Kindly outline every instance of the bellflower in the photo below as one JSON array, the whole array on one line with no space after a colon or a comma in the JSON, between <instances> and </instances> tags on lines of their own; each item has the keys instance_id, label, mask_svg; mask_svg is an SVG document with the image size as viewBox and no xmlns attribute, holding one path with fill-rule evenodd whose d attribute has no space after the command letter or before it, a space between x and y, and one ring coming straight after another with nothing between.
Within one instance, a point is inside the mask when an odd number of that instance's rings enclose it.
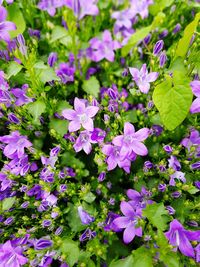
<instances>
[{"instance_id":1,"label":"bellflower","mask_svg":"<svg viewBox=\"0 0 200 267\"><path fill-rule=\"evenodd\" d=\"M131 10L134 15L139 14L141 17L143 19L147 17L148 17L148 11L149 5L153 4L153 1L151 0L131 0Z\"/></svg>"},{"instance_id":2,"label":"bellflower","mask_svg":"<svg viewBox=\"0 0 200 267\"><path fill-rule=\"evenodd\" d=\"M0 245L0 264L2 267L4 266L15 267L19 267L26 264L28 261L28 259L22 255L23 251L21 247L20 246L16 247L13 247L10 240L5 243Z\"/></svg>"},{"instance_id":3,"label":"bellflower","mask_svg":"<svg viewBox=\"0 0 200 267\"><path fill-rule=\"evenodd\" d=\"M191 147L193 146L197 147L200 146L200 136L198 131L194 129L192 130L191 131L190 136L185 138L181 141L181 144L190 151Z\"/></svg>"},{"instance_id":4,"label":"bellflower","mask_svg":"<svg viewBox=\"0 0 200 267\"><path fill-rule=\"evenodd\" d=\"M169 160L168 158L169 168L172 168L176 171L180 171L181 167L181 165L177 158L175 156L171 156Z\"/></svg>"},{"instance_id":5,"label":"bellflower","mask_svg":"<svg viewBox=\"0 0 200 267\"><path fill-rule=\"evenodd\" d=\"M87 240L90 240L96 236L96 232L94 231L92 231L88 228L87 228L80 237L80 239L79 237L80 242L83 242Z\"/></svg>"},{"instance_id":6,"label":"bellflower","mask_svg":"<svg viewBox=\"0 0 200 267\"><path fill-rule=\"evenodd\" d=\"M200 262L200 244L199 244L195 247L196 257L196 262Z\"/></svg>"},{"instance_id":7,"label":"bellflower","mask_svg":"<svg viewBox=\"0 0 200 267\"><path fill-rule=\"evenodd\" d=\"M193 102L190 108L190 112L193 113L199 113L200 111L200 81L196 80L195 80L191 82L190 85L192 89L193 94L197 97Z\"/></svg>"},{"instance_id":8,"label":"bellflower","mask_svg":"<svg viewBox=\"0 0 200 267\"><path fill-rule=\"evenodd\" d=\"M115 219L114 218L113 225L114 225L119 228L124 229L123 238L124 243L128 244L129 243L133 240L135 236L137 236L141 237L142 235L142 227L137 227L138 221L139 217L140 219L140 214L138 214L128 202L122 201L120 205L120 208L124 216L119 217Z\"/></svg>"},{"instance_id":9,"label":"bellflower","mask_svg":"<svg viewBox=\"0 0 200 267\"><path fill-rule=\"evenodd\" d=\"M94 221L96 219L93 217L85 211L82 207L83 206L79 206L78 209L78 213L81 220L82 224L88 225Z\"/></svg>"},{"instance_id":10,"label":"bellflower","mask_svg":"<svg viewBox=\"0 0 200 267\"><path fill-rule=\"evenodd\" d=\"M7 144L4 149L3 152L5 156L11 159L12 159L17 156L19 158L21 158L24 154L24 149L32 146L32 143L29 141L28 140L26 136L22 136L18 131L15 131L10 134L12 135L8 135L2 136L0 138L0 142L6 143Z\"/></svg>"},{"instance_id":11,"label":"bellflower","mask_svg":"<svg viewBox=\"0 0 200 267\"><path fill-rule=\"evenodd\" d=\"M121 168L122 168L128 173L130 173L130 169L131 163L130 158L125 158L120 156L120 153L121 147L117 146L113 146L113 145L108 144L103 146L102 151L107 157L106 161L108 165L108 169L109 171L114 169L118 166L117 165ZM135 155L134 158L136 157Z\"/></svg>"},{"instance_id":12,"label":"bellflower","mask_svg":"<svg viewBox=\"0 0 200 267\"><path fill-rule=\"evenodd\" d=\"M121 147L120 154L120 156L125 157L132 153L132 152L138 155L144 156L147 155L148 151L146 147L142 142L143 141L148 137L149 133L149 129L147 128L143 128L136 132L134 127L131 123L127 122L124 125L124 135L120 135L116 137L112 140L112 143L116 146L117 146Z\"/></svg>"},{"instance_id":13,"label":"bellflower","mask_svg":"<svg viewBox=\"0 0 200 267\"><path fill-rule=\"evenodd\" d=\"M95 106L87 106L86 108L86 104L82 101L76 97L74 101L74 109L76 110L68 109L63 110L62 114L66 119L70 120L69 127L68 125L69 132L73 132L78 130L82 127L89 131L93 131L94 127L93 121L92 119L96 114L98 112L99 108Z\"/></svg>"},{"instance_id":14,"label":"bellflower","mask_svg":"<svg viewBox=\"0 0 200 267\"><path fill-rule=\"evenodd\" d=\"M149 191L147 191L143 186L140 193L137 191L132 189L128 189L127 191L127 195L130 200L129 202L133 207L141 209L145 208L147 204L151 204L154 202L148 198L152 197L150 196L153 194Z\"/></svg>"},{"instance_id":15,"label":"bellflower","mask_svg":"<svg viewBox=\"0 0 200 267\"><path fill-rule=\"evenodd\" d=\"M183 182L184 183L186 182L185 173L184 173L180 171L177 171L171 175L170 176L170 180L169 185L174 186L176 185L175 179L179 179L178 180Z\"/></svg>"},{"instance_id":16,"label":"bellflower","mask_svg":"<svg viewBox=\"0 0 200 267\"><path fill-rule=\"evenodd\" d=\"M129 70L132 76L134 81L135 81L141 92L147 94L149 91L150 87L150 83L155 81L158 77L159 73L155 72L152 72L148 73L148 71L146 67L146 64L143 64L143 65L139 71L137 68L129 68Z\"/></svg>"},{"instance_id":17,"label":"bellflower","mask_svg":"<svg viewBox=\"0 0 200 267\"><path fill-rule=\"evenodd\" d=\"M62 7L65 3L65 0L41 0L38 4L38 8L41 10L43 10L47 11L50 16L54 16L56 12L56 8Z\"/></svg>"},{"instance_id":18,"label":"bellflower","mask_svg":"<svg viewBox=\"0 0 200 267\"><path fill-rule=\"evenodd\" d=\"M3 169L10 172L11 173L15 175L19 175L19 173L22 177L23 176L29 171L30 165L28 161L28 157L25 153L21 158L15 157L7 164L5 165Z\"/></svg>"},{"instance_id":19,"label":"bellflower","mask_svg":"<svg viewBox=\"0 0 200 267\"><path fill-rule=\"evenodd\" d=\"M191 241L200 241L200 230L195 231L191 231L184 229L184 228L178 220L174 219L170 224L170 228L168 232L165 233L165 235L169 241L170 244L178 248L179 248L180 252L186 256L194 258L195 256L194 248L192 246L190 242Z\"/></svg>"},{"instance_id":20,"label":"bellflower","mask_svg":"<svg viewBox=\"0 0 200 267\"><path fill-rule=\"evenodd\" d=\"M98 8L96 4L99 1L97 0L86 0L88 1L82 0L66 0L66 6L73 10L75 16L80 20L87 15L96 16L97 16L99 12Z\"/></svg>"},{"instance_id":21,"label":"bellflower","mask_svg":"<svg viewBox=\"0 0 200 267\"><path fill-rule=\"evenodd\" d=\"M91 138L91 133L86 130L85 131L81 131L80 134L75 143L73 146L76 152L78 152L82 150L84 150L85 153L88 154L91 152L92 148L91 142L92 143L96 143L96 141L93 141Z\"/></svg>"},{"instance_id":22,"label":"bellflower","mask_svg":"<svg viewBox=\"0 0 200 267\"><path fill-rule=\"evenodd\" d=\"M33 243L35 243L34 246L36 250L42 250L50 247L54 244L53 243L52 241L48 239L41 238L35 242Z\"/></svg>"},{"instance_id":23,"label":"bellflower","mask_svg":"<svg viewBox=\"0 0 200 267\"><path fill-rule=\"evenodd\" d=\"M21 106L28 103L33 102L33 99L27 96L26 93L27 87L28 89L27 85L23 85L22 88L15 88L11 89L12 94L14 95L16 99L15 101L15 105L17 106Z\"/></svg>"},{"instance_id":24,"label":"bellflower","mask_svg":"<svg viewBox=\"0 0 200 267\"><path fill-rule=\"evenodd\" d=\"M106 30L105 30L102 35L102 40L99 39L95 37L90 40L90 45L93 51L92 54L92 60L98 62L105 58L106 59L111 62L113 62L115 57L114 50L115 50L121 47L120 43L118 41L112 40L112 37L110 31Z\"/></svg>"},{"instance_id":25,"label":"bellflower","mask_svg":"<svg viewBox=\"0 0 200 267\"><path fill-rule=\"evenodd\" d=\"M9 42L10 40L10 36L8 32L14 30L16 30L16 27L14 23L9 21L6 21L7 13L6 9L2 6L0 6L0 40L5 40L3 41Z\"/></svg>"},{"instance_id":26,"label":"bellflower","mask_svg":"<svg viewBox=\"0 0 200 267\"><path fill-rule=\"evenodd\" d=\"M59 69L56 70L57 77L58 76L61 80L63 84L65 84L71 82L75 81L74 80L75 67L69 65L71 64L67 63L62 63L59 65Z\"/></svg>"},{"instance_id":27,"label":"bellflower","mask_svg":"<svg viewBox=\"0 0 200 267\"><path fill-rule=\"evenodd\" d=\"M128 10L117 11L113 12L111 16L112 18L116 19L115 26L115 27L120 28L124 27L128 29L130 29L132 26L132 22L131 20L133 19L134 15L131 11L130 9L126 9Z\"/></svg>"}]
</instances>

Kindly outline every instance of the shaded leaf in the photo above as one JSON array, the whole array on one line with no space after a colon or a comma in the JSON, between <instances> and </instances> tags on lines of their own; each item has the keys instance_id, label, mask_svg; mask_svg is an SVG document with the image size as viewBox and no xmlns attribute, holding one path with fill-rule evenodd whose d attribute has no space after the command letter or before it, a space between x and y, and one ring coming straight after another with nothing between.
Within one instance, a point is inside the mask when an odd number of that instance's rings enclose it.
<instances>
[{"instance_id":1,"label":"shaded leaf","mask_svg":"<svg viewBox=\"0 0 200 267\"><path fill-rule=\"evenodd\" d=\"M22 12L21 12L19 7L18 4L14 3L12 5L8 5L6 9L7 9L8 15L7 20L12 22L16 24L17 29L13 31L10 31L9 33L12 39L13 38L17 36L17 35L21 34L25 31L26 25Z\"/></svg>"},{"instance_id":2,"label":"shaded leaf","mask_svg":"<svg viewBox=\"0 0 200 267\"><path fill-rule=\"evenodd\" d=\"M108 266L111 267L131 267L135 266L134 264L134 260L132 255L128 256L127 258L116 261L110 262L112 263Z\"/></svg>"},{"instance_id":3,"label":"shaded leaf","mask_svg":"<svg viewBox=\"0 0 200 267\"><path fill-rule=\"evenodd\" d=\"M63 239L61 249L61 250L63 254L66 258L66 261L70 267L74 266L74 265L78 260L80 252L77 242L74 241L68 238Z\"/></svg>"},{"instance_id":4,"label":"shaded leaf","mask_svg":"<svg viewBox=\"0 0 200 267\"><path fill-rule=\"evenodd\" d=\"M63 120L57 119L52 118L50 122L49 127L51 129L53 129L62 136L67 133L68 129L68 124L69 124L67 120Z\"/></svg>"},{"instance_id":5,"label":"shaded leaf","mask_svg":"<svg viewBox=\"0 0 200 267\"><path fill-rule=\"evenodd\" d=\"M21 70L23 67L23 66L14 61L13 61L9 63L7 71L7 76L8 80L11 76L14 76L18 74Z\"/></svg>"},{"instance_id":6,"label":"shaded leaf","mask_svg":"<svg viewBox=\"0 0 200 267\"><path fill-rule=\"evenodd\" d=\"M2 202L2 209L3 211L8 210L14 205L16 198L17 197L11 197L9 198L5 198Z\"/></svg>"},{"instance_id":7,"label":"shaded leaf","mask_svg":"<svg viewBox=\"0 0 200 267\"><path fill-rule=\"evenodd\" d=\"M98 97L100 86L99 81L97 80L95 76L92 76L89 80L85 80L83 83L83 90L87 93L95 97Z\"/></svg>"},{"instance_id":8,"label":"shaded leaf","mask_svg":"<svg viewBox=\"0 0 200 267\"><path fill-rule=\"evenodd\" d=\"M46 104L41 100L38 100L32 103L29 103L27 106L28 111L33 117L35 123L38 124L39 124L39 118L42 113L44 113L44 112L46 108Z\"/></svg>"}]
</instances>

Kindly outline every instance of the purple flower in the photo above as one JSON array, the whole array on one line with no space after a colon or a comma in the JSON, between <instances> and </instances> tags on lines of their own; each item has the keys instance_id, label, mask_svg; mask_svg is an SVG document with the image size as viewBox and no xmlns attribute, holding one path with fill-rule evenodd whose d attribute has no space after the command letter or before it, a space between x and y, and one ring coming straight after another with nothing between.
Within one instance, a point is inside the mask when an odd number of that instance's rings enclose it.
<instances>
[{"instance_id":1,"label":"purple flower","mask_svg":"<svg viewBox=\"0 0 200 267\"><path fill-rule=\"evenodd\" d=\"M74 80L75 67L69 65L71 64L67 63L62 63L59 65L59 69L56 70L57 77L58 76L61 80L63 84L65 84L69 82L73 82Z\"/></svg>"},{"instance_id":2,"label":"purple flower","mask_svg":"<svg viewBox=\"0 0 200 267\"><path fill-rule=\"evenodd\" d=\"M170 154L173 150L173 148L171 146L167 145L166 144L163 148L166 152Z\"/></svg>"},{"instance_id":3,"label":"purple flower","mask_svg":"<svg viewBox=\"0 0 200 267\"><path fill-rule=\"evenodd\" d=\"M120 28L124 27L128 29L132 28L132 22L131 20L133 19L134 15L131 11L130 9L125 9L127 10L117 11L113 12L111 17L115 19L116 19L115 25L114 27L119 29Z\"/></svg>"},{"instance_id":4,"label":"purple flower","mask_svg":"<svg viewBox=\"0 0 200 267\"><path fill-rule=\"evenodd\" d=\"M188 149L189 152L191 148L193 146L199 147L198 146L200 145L200 139L199 132L197 130L193 129L194 130L191 130L190 136L186 138L184 138L181 142L182 145Z\"/></svg>"},{"instance_id":5,"label":"purple flower","mask_svg":"<svg viewBox=\"0 0 200 267\"><path fill-rule=\"evenodd\" d=\"M167 57L165 52L162 52L159 57L159 65L162 69L165 64L167 60Z\"/></svg>"},{"instance_id":6,"label":"purple flower","mask_svg":"<svg viewBox=\"0 0 200 267\"><path fill-rule=\"evenodd\" d=\"M128 189L127 191L127 195L130 200L129 202L133 207L138 208L145 208L147 204L151 204L154 202L148 198L152 197L150 196L153 194L149 191L147 191L143 186L140 193L137 191L132 189Z\"/></svg>"},{"instance_id":7,"label":"purple flower","mask_svg":"<svg viewBox=\"0 0 200 267\"><path fill-rule=\"evenodd\" d=\"M134 15L139 14L141 17L143 19L147 17L148 17L148 11L149 5L153 4L153 1L151 0L131 0L131 10Z\"/></svg>"},{"instance_id":8,"label":"purple flower","mask_svg":"<svg viewBox=\"0 0 200 267\"><path fill-rule=\"evenodd\" d=\"M172 215L176 213L174 212L176 212L174 208L170 206L166 206L167 212L168 210L169 215Z\"/></svg>"},{"instance_id":9,"label":"purple flower","mask_svg":"<svg viewBox=\"0 0 200 267\"><path fill-rule=\"evenodd\" d=\"M5 165L3 169L6 171L8 171L15 175L19 175L19 173L22 177L23 176L29 171L30 165L28 161L28 157L25 153L21 158L18 158L17 156L12 159L9 163Z\"/></svg>"},{"instance_id":10,"label":"purple flower","mask_svg":"<svg viewBox=\"0 0 200 267\"><path fill-rule=\"evenodd\" d=\"M84 16L89 15L94 16L98 15L99 11L97 5L96 6L97 0L86 0L88 1L82 0L66 0L66 6L73 10L74 12L74 14L80 21Z\"/></svg>"},{"instance_id":11,"label":"purple flower","mask_svg":"<svg viewBox=\"0 0 200 267\"><path fill-rule=\"evenodd\" d=\"M82 235L81 235L79 239L81 243L82 242L83 242L87 240L90 240L96 236L96 232L95 231L91 231L88 227L88 229L86 229Z\"/></svg>"},{"instance_id":12,"label":"purple flower","mask_svg":"<svg viewBox=\"0 0 200 267\"><path fill-rule=\"evenodd\" d=\"M171 156L169 160L168 158L169 168L172 168L176 171L180 171L181 167L181 165L177 158L175 156Z\"/></svg>"},{"instance_id":13,"label":"purple flower","mask_svg":"<svg viewBox=\"0 0 200 267\"><path fill-rule=\"evenodd\" d=\"M82 206L79 206L78 209L78 213L81 220L82 224L88 225L92 223L95 219L94 217L93 217L84 210L83 210Z\"/></svg>"},{"instance_id":14,"label":"purple flower","mask_svg":"<svg viewBox=\"0 0 200 267\"><path fill-rule=\"evenodd\" d=\"M170 228L168 232L165 233L165 235L169 241L170 244L174 246L178 247L182 254L183 254L186 256L194 258L195 256L194 249L189 241L200 241L200 230L196 231L191 231L184 229L184 228L178 220L174 219L170 224Z\"/></svg>"},{"instance_id":15,"label":"purple flower","mask_svg":"<svg viewBox=\"0 0 200 267\"><path fill-rule=\"evenodd\" d=\"M181 28L181 27L180 23L177 23L173 30L174 35L175 34L179 32Z\"/></svg>"},{"instance_id":16,"label":"purple flower","mask_svg":"<svg viewBox=\"0 0 200 267\"><path fill-rule=\"evenodd\" d=\"M84 150L85 153L88 154L91 152L92 148L91 142L92 143L96 143L96 141L93 141L91 138L91 133L86 130L85 131L81 131L80 134L75 143L73 146L76 152L78 152L82 150Z\"/></svg>"},{"instance_id":17,"label":"purple flower","mask_svg":"<svg viewBox=\"0 0 200 267\"><path fill-rule=\"evenodd\" d=\"M167 186L165 185L167 184L159 184L158 186L158 190L161 192L165 192Z\"/></svg>"},{"instance_id":18,"label":"purple flower","mask_svg":"<svg viewBox=\"0 0 200 267\"><path fill-rule=\"evenodd\" d=\"M22 136L18 131L15 131L10 134L12 135L8 135L2 136L0 138L0 142L6 143L7 144L4 149L3 152L5 156L11 159L12 159L17 156L19 158L23 157L24 153L24 149L32 146L32 143L28 141L26 136Z\"/></svg>"},{"instance_id":19,"label":"purple flower","mask_svg":"<svg viewBox=\"0 0 200 267\"><path fill-rule=\"evenodd\" d=\"M199 113L200 111L200 81L196 80L195 80L191 82L190 85L192 89L193 94L197 97L193 102L190 108L190 112L193 113Z\"/></svg>"},{"instance_id":20,"label":"purple flower","mask_svg":"<svg viewBox=\"0 0 200 267\"><path fill-rule=\"evenodd\" d=\"M120 154L120 156L124 157L124 158L132 153L132 152L138 155L144 156L147 155L148 151L146 147L142 142L143 141L148 137L149 133L149 129L147 128L143 128L136 132L134 127L131 123L127 122L124 125L124 135L120 135L116 137L112 140L112 143L116 146L117 146L121 147Z\"/></svg>"},{"instance_id":21,"label":"purple flower","mask_svg":"<svg viewBox=\"0 0 200 267\"><path fill-rule=\"evenodd\" d=\"M24 257L22 253L24 252L20 246L16 247L13 247L10 240L5 243L0 245L0 263L2 267L4 266L15 267L19 267L26 264L28 262L27 258Z\"/></svg>"},{"instance_id":22,"label":"purple flower","mask_svg":"<svg viewBox=\"0 0 200 267\"><path fill-rule=\"evenodd\" d=\"M176 171L174 174L170 175L170 180L169 185L174 186L176 185L175 178L179 180L180 182L181 180L184 184L186 182L185 173L184 173L180 171Z\"/></svg>"},{"instance_id":23,"label":"purple flower","mask_svg":"<svg viewBox=\"0 0 200 267\"><path fill-rule=\"evenodd\" d=\"M90 40L90 45L93 50L92 55L92 60L97 62L100 61L105 58L109 61L113 63L115 55L113 51L121 47L120 43L118 41L112 40L112 37L110 31L106 30L103 32L102 39L103 40L101 40L97 38L96 37Z\"/></svg>"},{"instance_id":24,"label":"purple flower","mask_svg":"<svg viewBox=\"0 0 200 267\"><path fill-rule=\"evenodd\" d=\"M7 13L6 9L2 6L0 6L0 40L5 40L3 41L9 42L10 40L10 36L8 32L9 31L16 30L16 27L14 23L9 21L6 21Z\"/></svg>"},{"instance_id":25,"label":"purple flower","mask_svg":"<svg viewBox=\"0 0 200 267\"><path fill-rule=\"evenodd\" d=\"M65 0L41 0L38 4L38 8L42 10L46 10L50 16L54 16L56 12L56 8L62 7L65 3Z\"/></svg>"},{"instance_id":26,"label":"purple flower","mask_svg":"<svg viewBox=\"0 0 200 267\"><path fill-rule=\"evenodd\" d=\"M118 166L117 165L121 168L122 168L128 173L130 173L130 170L131 162L129 158L122 158L120 155L120 153L121 147L117 146L110 145L108 144L103 146L102 151L107 157L106 161L108 165L108 169L109 171L114 169ZM135 155L134 158L136 157Z\"/></svg>"},{"instance_id":27,"label":"purple flower","mask_svg":"<svg viewBox=\"0 0 200 267\"><path fill-rule=\"evenodd\" d=\"M115 219L114 218L113 225L114 225L119 228L124 229L123 238L124 243L128 244L129 243L133 240L135 236L137 236L141 237L142 235L142 227L137 227L138 221L139 217L140 219L140 214L138 214L128 202L122 201L120 205L120 208L124 216L119 217Z\"/></svg>"},{"instance_id":28,"label":"purple flower","mask_svg":"<svg viewBox=\"0 0 200 267\"><path fill-rule=\"evenodd\" d=\"M34 247L36 250L42 250L50 247L54 244L53 243L52 241L48 239L41 238L35 242Z\"/></svg>"},{"instance_id":29,"label":"purple flower","mask_svg":"<svg viewBox=\"0 0 200 267\"><path fill-rule=\"evenodd\" d=\"M45 167L45 169L44 167L40 173L40 178L44 181L50 183L54 182L54 173L49 169Z\"/></svg>"},{"instance_id":30,"label":"purple flower","mask_svg":"<svg viewBox=\"0 0 200 267\"><path fill-rule=\"evenodd\" d=\"M9 113L8 116L9 121L12 123L16 124L20 124L20 121L14 113Z\"/></svg>"},{"instance_id":31,"label":"purple flower","mask_svg":"<svg viewBox=\"0 0 200 267\"><path fill-rule=\"evenodd\" d=\"M91 134L91 140L96 142L101 143L103 142L105 137L106 137L106 132L103 130L99 128L94 128L93 132Z\"/></svg>"},{"instance_id":32,"label":"purple flower","mask_svg":"<svg viewBox=\"0 0 200 267\"><path fill-rule=\"evenodd\" d=\"M55 63L57 60L57 53L53 52L51 52L48 58L48 65L51 67L53 67Z\"/></svg>"},{"instance_id":33,"label":"purple flower","mask_svg":"<svg viewBox=\"0 0 200 267\"><path fill-rule=\"evenodd\" d=\"M200 244L199 244L195 247L196 257L196 262L200 262Z\"/></svg>"},{"instance_id":34,"label":"purple flower","mask_svg":"<svg viewBox=\"0 0 200 267\"><path fill-rule=\"evenodd\" d=\"M164 45L164 41L162 40L158 40L160 41L157 41L153 49L153 54L156 56L158 56L162 50Z\"/></svg>"},{"instance_id":35,"label":"purple flower","mask_svg":"<svg viewBox=\"0 0 200 267\"><path fill-rule=\"evenodd\" d=\"M27 54L27 46L25 44L25 40L22 34L19 34L17 37L17 41L19 48L20 51L22 55L24 55L26 58Z\"/></svg>"},{"instance_id":36,"label":"purple flower","mask_svg":"<svg viewBox=\"0 0 200 267\"><path fill-rule=\"evenodd\" d=\"M155 81L158 77L159 73L155 72L148 73L148 71L146 67L146 64L143 64L142 68L139 70L135 68L129 68L129 70L132 76L134 81L135 81L141 92L147 94L149 91L150 87L150 83Z\"/></svg>"},{"instance_id":37,"label":"purple flower","mask_svg":"<svg viewBox=\"0 0 200 267\"><path fill-rule=\"evenodd\" d=\"M12 94L16 97L15 105L17 106L21 106L30 102L33 102L33 99L27 96L26 93L27 87L25 86L23 86L21 90L20 88L15 88L11 89Z\"/></svg>"},{"instance_id":38,"label":"purple flower","mask_svg":"<svg viewBox=\"0 0 200 267\"><path fill-rule=\"evenodd\" d=\"M196 162L192 164L191 163L191 168L194 169L200 169L200 161Z\"/></svg>"},{"instance_id":39,"label":"purple flower","mask_svg":"<svg viewBox=\"0 0 200 267\"><path fill-rule=\"evenodd\" d=\"M94 129L93 121L92 119L96 114L98 112L99 108L95 106L88 106L86 107L85 103L76 97L74 101L74 109L76 110L68 109L63 110L62 114L66 119L70 120L69 127L68 125L69 132L77 131L78 130L82 127L89 131L93 131Z\"/></svg>"}]
</instances>

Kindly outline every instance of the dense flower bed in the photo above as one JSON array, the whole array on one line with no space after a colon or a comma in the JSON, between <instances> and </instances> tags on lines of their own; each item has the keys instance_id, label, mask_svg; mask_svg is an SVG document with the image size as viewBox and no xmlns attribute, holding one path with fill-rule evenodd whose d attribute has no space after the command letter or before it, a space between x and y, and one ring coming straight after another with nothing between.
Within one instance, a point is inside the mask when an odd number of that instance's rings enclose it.
<instances>
[{"instance_id":1,"label":"dense flower bed","mask_svg":"<svg viewBox=\"0 0 200 267\"><path fill-rule=\"evenodd\" d=\"M184 0L11 0L0 0L0 149L1 166L0 179L0 267L36 266L123 267L182 267L198 266L200 259L200 128L199 124L200 100L200 84L199 77L200 65L199 34L200 6L199 1Z\"/></svg>"}]
</instances>

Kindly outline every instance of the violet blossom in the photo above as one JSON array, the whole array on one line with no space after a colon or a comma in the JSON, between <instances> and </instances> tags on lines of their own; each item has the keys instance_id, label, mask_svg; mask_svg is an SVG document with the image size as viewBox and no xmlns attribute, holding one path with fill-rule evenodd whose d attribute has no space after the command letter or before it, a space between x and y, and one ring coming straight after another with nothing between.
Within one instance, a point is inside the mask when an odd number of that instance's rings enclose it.
<instances>
[{"instance_id":1,"label":"violet blossom","mask_svg":"<svg viewBox=\"0 0 200 267\"><path fill-rule=\"evenodd\" d=\"M83 232L83 235L82 233L79 239L81 243L82 242L83 242L87 240L90 240L96 236L96 232L91 230L88 228Z\"/></svg>"},{"instance_id":2,"label":"violet blossom","mask_svg":"<svg viewBox=\"0 0 200 267\"><path fill-rule=\"evenodd\" d=\"M122 201L120 205L120 208L124 216L119 217L113 220L113 227L117 226L116 227L118 228L125 229L123 235L123 239L124 243L128 244L129 243L133 240L135 236L137 236L141 237L142 235L142 227L138 227L138 219L140 219L141 214L134 210L134 209L128 202Z\"/></svg>"},{"instance_id":3,"label":"violet blossom","mask_svg":"<svg viewBox=\"0 0 200 267\"><path fill-rule=\"evenodd\" d=\"M93 217L87 212L81 207L83 206L79 206L78 209L78 213L81 220L82 224L88 225L92 223L95 219L94 217Z\"/></svg>"},{"instance_id":4,"label":"violet blossom","mask_svg":"<svg viewBox=\"0 0 200 267\"><path fill-rule=\"evenodd\" d=\"M131 0L131 10L134 15L135 15L139 14L141 17L143 19L147 17L148 17L148 11L149 5L153 4L153 0Z\"/></svg>"},{"instance_id":5,"label":"violet blossom","mask_svg":"<svg viewBox=\"0 0 200 267\"><path fill-rule=\"evenodd\" d=\"M132 152L138 155L144 156L147 155L148 151L146 147L142 142L143 141L149 136L149 129L147 128L143 128L136 132L134 127L131 123L127 122L124 125L124 135L120 135L116 137L112 140L112 143L116 146L117 146L121 147L120 152L120 156L124 157L124 158L132 153Z\"/></svg>"},{"instance_id":6,"label":"violet blossom","mask_svg":"<svg viewBox=\"0 0 200 267\"><path fill-rule=\"evenodd\" d=\"M132 189L128 189L127 191L127 195L130 200L129 202L133 207L142 209L146 207L147 204L152 204L153 202L150 198L152 194L151 192L145 189L145 187L142 187L140 194L138 191Z\"/></svg>"},{"instance_id":7,"label":"violet blossom","mask_svg":"<svg viewBox=\"0 0 200 267\"><path fill-rule=\"evenodd\" d=\"M87 15L96 16L97 16L99 12L98 8L96 4L97 4L98 0L86 0L88 1L82 0L66 0L66 3L65 3L67 7L73 10L75 16L80 20Z\"/></svg>"},{"instance_id":8,"label":"violet blossom","mask_svg":"<svg viewBox=\"0 0 200 267\"><path fill-rule=\"evenodd\" d=\"M102 35L102 40L101 40L96 37L91 39L90 41L90 45L92 49L93 50L91 59L96 62L100 61L105 58L106 59L111 62L113 62L115 57L114 50L119 49L121 46L119 42L114 40L113 42L112 37L110 31L106 30L105 30Z\"/></svg>"},{"instance_id":9,"label":"violet blossom","mask_svg":"<svg viewBox=\"0 0 200 267\"><path fill-rule=\"evenodd\" d=\"M165 233L165 235L169 241L169 243L179 249L183 255L194 258L195 256L194 248L192 246L190 242L191 241L200 241L200 230L195 231L191 231L184 229L184 228L178 220L174 219L170 224L170 228L169 231Z\"/></svg>"},{"instance_id":10,"label":"violet blossom","mask_svg":"<svg viewBox=\"0 0 200 267\"><path fill-rule=\"evenodd\" d=\"M81 131L80 134L76 140L75 144L73 146L76 152L78 152L82 150L84 150L85 153L88 154L91 152L92 148L91 142L92 143L96 143L96 141L92 140L91 137L91 133L89 131L85 130L86 131Z\"/></svg>"},{"instance_id":11,"label":"violet blossom","mask_svg":"<svg viewBox=\"0 0 200 267\"><path fill-rule=\"evenodd\" d=\"M37 4L39 5L37 5L40 10L44 10L47 11L50 16L54 16L56 12L56 8L62 7L65 4L65 0L42 0Z\"/></svg>"},{"instance_id":12,"label":"violet blossom","mask_svg":"<svg viewBox=\"0 0 200 267\"><path fill-rule=\"evenodd\" d=\"M170 180L169 185L174 186L176 185L175 179L179 179L177 180L184 182L182 183L186 183L185 173L184 173L180 171L177 171L171 175L170 176Z\"/></svg>"},{"instance_id":13,"label":"violet blossom","mask_svg":"<svg viewBox=\"0 0 200 267\"><path fill-rule=\"evenodd\" d=\"M5 40L3 41L9 42L10 40L10 36L8 32L11 31L16 30L16 26L13 22L7 21L6 22L7 13L6 9L2 6L0 6L0 40Z\"/></svg>"},{"instance_id":14,"label":"violet blossom","mask_svg":"<svg viewBox=\"0 0 200 267\"><path fill-rule=\"evenodd\" d=\"M61 80L63 84L65 84L71 82L75 81L74 80L75 67L69 65L71 64L67 63L62 63L59 65L59 69L56 70L57 77L58 76Z\"/></svg>"},{"instance_id":15,"label":"violet blossom","mask_svg":"<svg viewBox=\"0 0 200 267\"><path fill-rule=\"evenodd\" d=\"M146 67L146 64L143 64L143 65L139 71L137 68L131 68L130 66L129 70L132 76L134 81L135 81L141 92L147 94L149 91L150 87L150 83L155 81L158 77L159 73L155 72L152 72L148 73L148 71Z\"/></svg>"},{"instance_id":16,"label":"violet blossom","mask_svg":"<svg viewBox=\"0 0 200 267\"><path fill-rule=\"evenodd\" d=\"M69 132L73 132L78 130L82 127L89 131L93 131L94 127L93 121L92 119L96 114L98 112L99 108L95 106L86 106L86 104L82 101L76 97L74 101L74 109L76 110L68 109L63 110L62 114L66 119L70 120L69 127L68 125Z\"/></svg>"},{"instance_id":17,"label":"violet blossom","mask_svg":"<svg viewBox=\"0 0 200 267\"><path fill-rule=\"evenodd\" d=\"M190 108L190 112L193 113L199 113L200 111L200 81L196 80L195 80L191 82L190 85L192 89L193 94L197 97L193 102Z\"/></svg>"}]
</instances>

